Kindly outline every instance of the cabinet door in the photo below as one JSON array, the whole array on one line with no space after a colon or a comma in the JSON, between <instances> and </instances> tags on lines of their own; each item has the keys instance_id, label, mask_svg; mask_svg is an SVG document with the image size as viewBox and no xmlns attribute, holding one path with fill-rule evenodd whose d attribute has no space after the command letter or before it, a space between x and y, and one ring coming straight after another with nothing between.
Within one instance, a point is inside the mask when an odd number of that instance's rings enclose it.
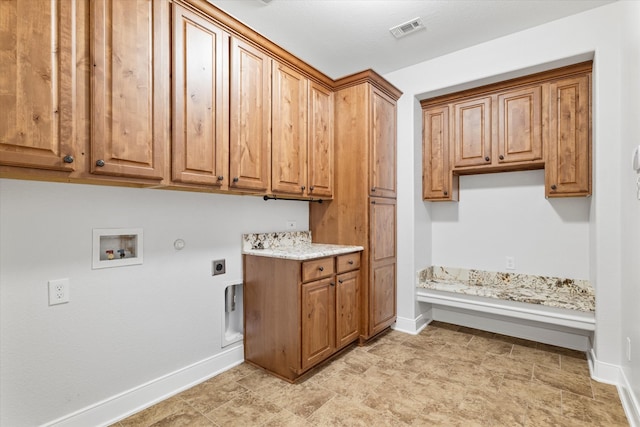
<instances>
[{"instance_id":1,"label":"cabinet door","mask_svg":"<svg viewBox=\"0 0 640 427\"><path fill-rule=\"evenodd\" d=\"M371 198L370 207L370 265L369 314L369 323L370 335L376 334L395 322L396 316L396 199Z\"/></svg>"},{"instance_id":2,"label":"cabinet door","mask_svg":"<svg viewBox=\"0 0 640 427\"><path fill-rule=\"evenodd\" d=\"M498 163L506 163L542 160L542 85L508 91L497 95L498 105Z\"/></svg>"},{"instance_id":3,"label":"cabinet door","mask_svg":"<svg viewBox=\"0 0 640 427\"><path fill-rule=\"evenodd\" d=\"M259 192L265 192L269 188L271 159L270 152L271 143L270 102L271 91L270 78L270 58L258 49L232 36L231 40L230 101L230 188L234 188Z\"/></svg>"},{"instance_id":4,"label":"cabinet door","mask_svg":"<svg viewBox=\"0 0 640 427\"><path fill-rule=\"evenodd\" d=\"M584 75L555 81L550 84L549 97L549 132L547 144L547 162L545 166L545 184L547 197L562 196L585 196L591 194L591 173L590 88L590 75Z\"/></svg>"},{"instance_id":5,"label":"cabinet door","mask_svg":"<svg viewBox=\"0 0 640 427\"><path fill-rule=\"evenodd\" d=\"M380 197L396 197L396 105L395 101L376 89L371 89L371 111L370 162L370 195Z\"/></svg>"},{"instance_id":6,"label":"cabinet door","mask_svg":"<svg viewBox=\"0 0 640 427\"><path fill-rule=\"evenodd\" d=\"M308 173L307 177L308 195L331 199L333 195L333 168L334 122L333 92L315 83L310 80L308 95L308 154L307 163Z\"/></svg>"},{"instance_id":7,"label":"cabinet door","mask_svg":"<svg viewBox=\"0 0 640 427\"><path fill-rule=\"evenodd\" d=\"M90 2L92 58L91 77L92 88L91 139L91 173L162 180L164 172L165 150L168 133L169 75L169 27L168 2L149 0L95 0Z\"/></svg>"},{"instance_id":8,"label":"cabinet door","mask_svg":"<svg viewBox=\"0 0 640 427\"><path fill-rule=\"evenodd\" d=\"M336 350L344 347L358 338L360 331L359 325L360 323L360 317L359 302L360 298L359 283L359 271L355 270L337 276L336 293Z\"/></svg>"},{"instance_id":9,"label":"cabinet door","mask_svg":"<svg viewBox=\"0 0 640 427\"><path fill-rule=\"evenodd\" d=\"M290 68L273 61L272 123L272 192L299 195L306 194L307 123L307 80L304 76Z\"/></svg>"},{"instance_id":10,"label":"cabinet door","mask_svg":"<svg viewBox=\"0 0 640 427\"><path fill-rule=\"evenodd\" d=\"M226 70L228 62L228 35L209 21L173 3L172 26L172 104L173 108L172 157L172 181L212 185L219 187L226 187L228 183L228 75Z\"/></svg>"},{"instance_id":11,"label":"cabinet door","mask_svg":"<svg viewBox=\"0 0 640 427\"><path fill-rule=\"evenodd\" d=\"M454 183L449 164L449 106L443 106L423 110L423 198L427 200L457 200L457 188L453 188Z\"/></svg>"},{"instance_id":12,"label":"cabinet door","mask_svg":"<svg viewBox=\"0 0 640 427\"><path fill-rule=\"evenodd\" d=\"M480 166L491 163L491 125L492 121L491 114L491 97L483 97L453 104L453 113L452 126L454 153L454 167Z\"/></svg>"},{"instance_id":13,"label":"cabinet door","mask_svg":"<svg viewBox=\"0 0 640 427\"><path fill-rule=\"evenodd\" d=\"M0 164L66 171L73 171L77 163L76 130L78 118L75 95L76 75L75 36L74 32L76 27L75 1L64 0L36 3L19 0L0 1L0 97Z\"/></svg>"},{"instance_id":14,"label":"cabinet door","mask_svg":"<svg viewBox=\"0 0 640 427\"><path fill-rule=\"evenodd\" d=\"M335 346L335 310L334 306L335 290L335 277L325 279L301 285L301 307L302 347L301 351L302 361L301 365L304 370L320 362L333 353Z\"/></svg>"}]
</instances>

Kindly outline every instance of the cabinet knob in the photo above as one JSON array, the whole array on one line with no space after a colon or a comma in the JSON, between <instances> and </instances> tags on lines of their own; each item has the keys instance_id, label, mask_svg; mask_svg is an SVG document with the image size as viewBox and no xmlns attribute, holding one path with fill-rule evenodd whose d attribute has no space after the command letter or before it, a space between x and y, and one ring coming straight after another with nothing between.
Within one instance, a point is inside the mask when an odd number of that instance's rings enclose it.
<instances>
[{"instance_id":1,"label":"cabinet knob","mask_svg":"<svg viewBox=\"0 0 640 427\"><path fill-rule=\"evenodd\" d=\"M371 187L371 192L375 192L376 190L376 189L374 186L372 189Z\"/></svg>"},{"instance_id":2,"label":"cabinet knob","mask_svg":"<svg viewBox=\"0 0 640 427\"><path fill-rule=\"evenodd\" d=\"M301 190L303 190L303 192L306 188L307 187L303 185L302 187L301 185Z\"/></svg>"},{"instance_id":3,"label":"cabinet knob","mask_svg":"<svg viewBox=\"0 0 640 427\"><path fill-rule=\"evenodd\" d=\"M376 204L376 201L374 200L370 202L373 204Z\"/></svg>"},{"instance_id":4,"label":"cabinet knob","mask_svg":"<svg viewBox=\"0 0 640 427\"><path fill-rule=\"evenodd\" d=\"M558 187L554 184L550 186L551 190L556 190L557 188Z\"/></svg>"},{"instance_id":5,"label":"cabinet knob","mask_svg":"<svg viewBox=\"0 0 640 427\"><path fill-rule=\"evenodd\" d=\"M73 163L74 161L74 157L70 155L67 155L63 158L63 162L66 163Z\"/></svg>"},{"instance_id":6,"label":"cabinet knob","mask_svg":"<svg viewBox=\"0 0 640 427\"><path fill-rule=\"evenodd\" d=\"M338 280L338 283L341 284L343 283L343 280L339 279L341 280Z\"/></svg>"},{"instance_id":7,"label":"cabinet knob","mask_svg":"<svg viewBox=\"0 0 640 427\"><path fill-rule=\"evenodd\" d=\"M219 181L223 181L224 177L221 175L219 176L217 176L217 180Z\"/></svg>"},{"instance_id":8,"label":"cabinet knob","mask_svg":"<svg viewBox=\"0 0 640 427\"><path fill-rule=\"evenodd\" d=\"M330 285L331 286L335 286L335 283L331 282Z\"/></svg>"},{"instance_id":9,"label":"cabinet knob","mask_svg":"<svg viewBox=\"0 0 640 427\"><path fill-rule=\"evenodd\" d=\"M322 271L320 272L324 271L324 267L320 266L319 268L318 266L319 271Z\"/></svg>"},{"instance_id":10,"label":"cabinet knob","mask_svg":"<svg viewBox=\"0 0 640 427\"><path fill-rule=\"evenodd\" d=\"M96 161L96 166L101 167L103 167L105 164L104 160L100 159Z\"/></svg>"},{"instance_id":11,"label":"cabinet knob","mask_svg":"<svg viewBox=\"0 0 640 427\"><path fill-rule=\"evenodd\" d=\"M490 157L488 156L487 156L485 157L485 161L488 161L486 162L490 161Z\"/></svg>"},{"instance_id":12,"label":"cabinet knob","mask_svg":"<svg viewBox=\"0 0 640 427\"><path fill-rule=\"evenodd\" d=\"M313 191L315 187L314 186L310 186L309 191Z\"/></svg>"},{"instance_id":13,"label":"cabinet knob","mask_svg":"<svg viewBox=\"0 0 640 427\"><path fill-rule=\"evenodd\" d=\"M238 177L234 177L233 180L234 183L236 183L240 180L239 179Z\"/></svg>"},{"instance_id":14,"label":"cabinet knob","mask_svg":"<svg viewBox=\"0 0 640 427\"><path fill-rule=\"evenodd\" d=\"M353 265L354 263L354 261L353 260L349 260L348 263L348 264Z\"/></svg>"},{"instance_id":15,"label":"cabinet knob","mask_svg":"<svg viewBox=\"0 0 640 427\"><path fill-rule=\"evenodd\" d=\"M502 160L504 160L504 155L499 155L499 159Z\"/></svg>"},{"instance_id":16,"label":"cabinet knob","mask_svg":"<svg viewBox=\"0 0 640 427\"><path fill-rule=\"evenodd\" d=\"M444 191L443 195L444 193L444 196L448 196L448 191Z\"/></svg>"}]
</instances>

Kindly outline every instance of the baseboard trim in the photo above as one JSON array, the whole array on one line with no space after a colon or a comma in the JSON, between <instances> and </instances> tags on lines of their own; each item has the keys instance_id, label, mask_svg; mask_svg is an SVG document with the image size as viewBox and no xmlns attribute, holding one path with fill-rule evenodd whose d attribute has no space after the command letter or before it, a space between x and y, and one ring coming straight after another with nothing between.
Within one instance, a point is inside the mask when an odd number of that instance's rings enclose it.
<instances>
[{"instance_id":1,"label":"baseboard trim","mask_svg":"<svg viewBox=\"0 0 640 427\"><path fill-rule=\"evenodd\" d=\"M43 426L67 427L102 426L109 425L189 388L210 378L243 362L244 358L243 346L239 345L225 350L219 354L195 363L111 397L47 423Z\"/></svg>"},{"instance_id":2,"label":"baseboard trim","mask_svg":"<svg viewBox=\"0 0 640 427\"><path fill-rule=\"evenodd\" d=\"M397 317L395 325L392 326L393 329L402 332L410 334L415 335L419 334L432 320L431 315L431 310L420 314L414 319L399 317Z\"/></svg>"},{"instance_id":3,"label":"baseboard trim","mask_svg":"<svg viewBox=\"0 0 640 427\"><path fill-rule=\"evenodd\" d=\"M587 357L592 378L600 382L615 385L619 385L620 383L621 371L620 366L600 361L597 358L593 348L587 352Z\"/></svg>"},{"instance_id":4,"label":"baseboard trim","mask_svg":"<svg viewBox=\"0 0 640 427\"><path fill-rule=\"evenodd\" d=\"M632 390L633 390L623 369L620 369L620 383L618 386L618 390L624 410L631 427L640 427L640 404L637 399Z\"/></svg>"}]
</instances>

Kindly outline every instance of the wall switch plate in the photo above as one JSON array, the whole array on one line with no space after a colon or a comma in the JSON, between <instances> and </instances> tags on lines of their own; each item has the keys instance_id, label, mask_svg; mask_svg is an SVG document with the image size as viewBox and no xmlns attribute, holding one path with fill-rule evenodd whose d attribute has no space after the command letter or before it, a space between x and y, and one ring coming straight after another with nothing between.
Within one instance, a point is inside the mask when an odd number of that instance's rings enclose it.
<instances>
[{"instance_id":1,"label":"wall switch plate","mask_svg":"<svg viewBox=\"0 0 640 427\"><path fill-rule=\"evenodd\" d=\"M70 286L68 278L63 279L52 280L48 281L49 299L49 305L54 305L61 304L69 302L69 288Z\"/></svg>"},{"instance_id":2,"label":"wall switch plate","mask_svg":"<svg viewBox=\"0 0 640 427\"><path fill-rule=\"evenodd\" d=\"M508 270L515 270L515 261L514 257L511 256L507 256L506 259L506 264L505 268Z\"/></svg>"},{"instance_id":3,"label":"wall switch plate","mask_svg":"<svg viewBox=\"0 0 640 427\"><path fill-rule=\"evenodd\" d=\"M286 230L289 231L295 230L296 226L296 221L291 221L291 220L286 222Z\"/></svg>"},{"instance_id":4,"label":"wall switch plate","mask_svg":"<svg viewBox=\"0 0 640 427\"><path fill-rule=\"evenodd\" d=\"M217 260L213 261L212 266L212 275L216 275L225 274L226 272L226 264L224 259L220 260Z\"/></svg>"}]
</instances>

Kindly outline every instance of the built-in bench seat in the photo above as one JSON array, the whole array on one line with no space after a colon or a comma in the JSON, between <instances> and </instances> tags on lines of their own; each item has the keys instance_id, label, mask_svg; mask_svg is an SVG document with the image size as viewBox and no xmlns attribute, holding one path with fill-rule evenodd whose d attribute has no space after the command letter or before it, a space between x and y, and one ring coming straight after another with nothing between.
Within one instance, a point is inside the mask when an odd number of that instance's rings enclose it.
<instances>
[{"instance_id":1,"label":"built-in bench seat","mask_svg":"<svg viewBox=\"0 0 640 427\"><path fill-rule=\"evenodd\" d=\"M595 295L589 281L501 272L492 272L442 267L429 267L419 273L416 291L418 301L449 309L458 310L460 319L466 313L482 313L485 317L494 317L500 319L519 319L529 325L539 324L556 330L588 336L595 330ZM583 344L568 343L569 347L584 347Z\"/></svg>"}]
</instances>

